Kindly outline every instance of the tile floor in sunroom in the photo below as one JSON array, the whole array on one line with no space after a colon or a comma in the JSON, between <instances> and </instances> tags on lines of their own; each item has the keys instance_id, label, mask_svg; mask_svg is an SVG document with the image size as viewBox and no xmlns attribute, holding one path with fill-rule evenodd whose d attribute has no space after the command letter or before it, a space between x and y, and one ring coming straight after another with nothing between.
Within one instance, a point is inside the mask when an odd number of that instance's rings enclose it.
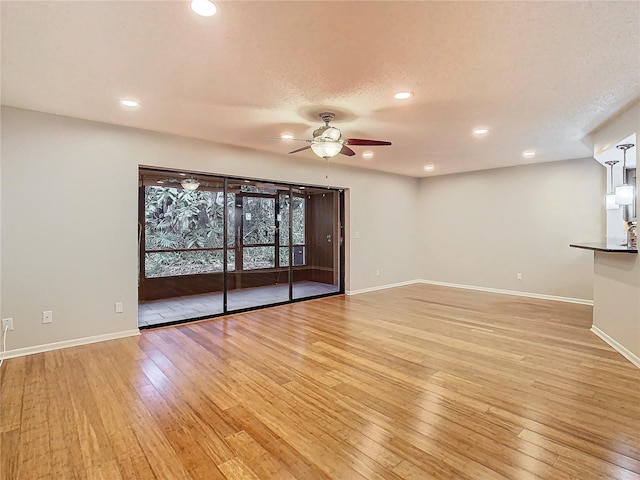
<instances>
[{"instance_id":1,"label":"tile floor in sunroom","mask_svg":"<svg viewBox=\"0 0 640 480\"><path fill-rule=\"evenodd\" d=\"M217 315L223 313L223 296L220 292L207 294L177 297L167 299L151 301L139 304L138 309L138 327L146 327L195 318ZM285 284L274 285L229 291L227 297L227 311L231 312L254 307L289 301L289 285ZM308 281L293 283L293 298L298 299L339 292L339 287L333 285Z\"/></svg>"}]
</instances>

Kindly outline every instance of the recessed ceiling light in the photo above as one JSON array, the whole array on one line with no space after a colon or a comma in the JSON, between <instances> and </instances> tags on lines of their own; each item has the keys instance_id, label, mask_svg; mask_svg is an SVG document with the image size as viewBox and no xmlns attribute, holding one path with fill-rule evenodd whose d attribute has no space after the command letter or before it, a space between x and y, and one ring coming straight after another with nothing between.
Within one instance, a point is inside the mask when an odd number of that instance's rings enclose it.
<instances>
[{"instance_id":1,"label":"recessed ceiling light","mask_svg":"<svg viewBox=\"0 0 640 480\"><path fill-rule=\"evenodd\" d=\"M120 100L120 102L121 105L126 107L130 107L134 108L140 106L140 102L130 99L124 99Z\"/></svg>"},{"instance_id":2,"label":"recessed ceiling light","mask_svg":"<svg viewBox=\"0 0 640 480\"><path fill-rule=\"evenodd\" d=\"M536 153L535 151L531 150L527 150L522 153L522 156L525 158L531 158L535 157Z\"/></svg>"},{"instance_id":3,"label":"recessed ceiling light","mask_svg":"<svg viewBox=\"0 0 640 480\"><path fill-rule=\"evenodd\" d=\"M410 98L413 94L414 93L403 91L405 92L399 92L394 95L394 98L397 99L402 100Z\"/></svg>"},{"instance_id":4,"label":"recessed ceiling light","mask_svg":"<svg viewBox=\"0 0 640 480\"><path fill-rule=\"evenodd\" d=\"M301 186L300 185L299 189L303 190L307 188L305 186Z\"/></svg>"},{"instance_id":5,"label":"recessed ceiling light","mask_svg":"<svg viewBox=\"0 0 640 480\"><path fill-rule=\"evenodd\" d=\"M215 4L208 0L192 0L190 5L192 10L197 14L201 16L208 17L215 15L217 11Z\"/></svg>"},{"instance_id":6,"label":"recessed ceiling light","mask_svg":"<svg viewBox=\"0 0 640 480\"><path fill-rule=\"evenodd\" d=\"M179 173L180 176L186 176L186 173Z\"/></svg>"},{"instance_id":7,"label":"recessed ceiling light","mask_svg":"<svg viewBox=\"0 0 640 480\"><path fill-rule=\"evenodd\" d=\"M477 128L472 131L472 133L476 136L482 136L486 135L489 131L489 129L485 128Z\"/></svg>"},{"instance_id":8,"label":"recessed ceiling light","mask_svg":"<svg viewBox=\"0 0 640 480\"><path fill-rule=\"evenodd\" d=\"M434 166L432 165L425 165L424 168L425 171L430 172L434 170Z\"/></svg>"},{"instance_id":9,"label":"recessed ceiling light","mask_svg":"<svg viewBox=\"0 0 640 480\"><path fill-rule=\"evenodd\" d=\"M370 159L373 158L374 155L373 152L369 151L366 151L362 153L362 157L366 159Z\"/></svg>"},{"instance_id":10,"label":"recessed ceiling light","mask_svg":"<svg viewBox=\"0 0 640 480\"><path fill-rule=\"evenodd\" d=\"M162 180L157 180L157 183L159 184L163 184L166 183Z\"/></svg>"},{"instance_id":11,"label":"recessed ceiling light","mask_svg":"<svg viewBox=\"0 0 640 480\"><path fill-rule=\"evenodd\" d=\"M281 137L283 139L293 139L293 135L289 134L282 134Z\"/></svg>"}]
</instances>

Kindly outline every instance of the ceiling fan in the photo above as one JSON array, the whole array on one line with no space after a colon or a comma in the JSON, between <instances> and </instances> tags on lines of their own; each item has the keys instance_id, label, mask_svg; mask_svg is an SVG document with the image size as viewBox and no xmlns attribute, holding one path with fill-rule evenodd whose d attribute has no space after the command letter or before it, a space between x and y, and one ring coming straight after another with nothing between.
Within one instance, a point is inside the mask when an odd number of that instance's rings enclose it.
<instances>
[{"instance_id":1,"label":"ceiling fan","mask_svg":"<svg viewBox=\"0 0 640 480\"><path fill-rule=\"evenodd\" d=\"M335 114L331 112L323 112L318 115L326 124L313 132L313 139L309 140L305 139L292 139L308 142L311 144L287 153L291 154L310 149L318 156L325 159L328 159L340 154L348 156L354 156L355 152L348 146L386 146L391 145L391 142L374 140L349 138L345 139L341 138L341 133L339 129L328 124L334 119Z\"/></svg>"}]
</instances>

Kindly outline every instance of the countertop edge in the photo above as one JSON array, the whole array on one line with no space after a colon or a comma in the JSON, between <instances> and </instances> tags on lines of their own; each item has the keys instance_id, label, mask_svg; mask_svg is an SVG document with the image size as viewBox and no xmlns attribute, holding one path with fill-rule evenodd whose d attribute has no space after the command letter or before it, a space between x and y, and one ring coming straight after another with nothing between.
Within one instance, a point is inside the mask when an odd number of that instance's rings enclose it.
<instances>
[{"instance_id":1,"label":"countertop edge","mask_svg":"<svg viewBox=\"0 0 640 480\"><path fill-rule=\"evenodd\" d=\"M586 243L582 244L574 243L569 245L570 247L589 250L602 252L609 253L618 253L637 254L638 252L637 247L629 247L621 245L608 244L604 243Z\"/></svg>"}]
</instances>

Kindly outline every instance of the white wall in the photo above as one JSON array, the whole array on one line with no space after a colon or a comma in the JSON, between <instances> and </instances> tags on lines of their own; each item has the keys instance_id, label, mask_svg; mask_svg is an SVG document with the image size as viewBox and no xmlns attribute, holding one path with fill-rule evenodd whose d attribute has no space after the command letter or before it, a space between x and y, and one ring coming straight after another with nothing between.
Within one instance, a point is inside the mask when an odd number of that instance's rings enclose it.
<instances>
[{"instance_id":1,"label":"white wall","mask_svg":"<svg viewBox=\"0 0 640 480\"><path fill-rule=\"evenodd\" d=\"M605 211L603 205L605 190L605 170L592 158L514 167L422 179L419 198L420 245L422 278L427 280L581 299L592 299L593 266L590 252L569 248L570 243L603 241L605 234ZM517 280L516 273L522 273L522 280Z\"/></svg>"},{"instance_id":2,"label":"white wall","mask_svg":"<svg viewBox=\"0 0 640 480\"><path fill-rule=\"evenodd\" d=\"M138 165L145 165L321 185L326 181L323 161L260 152L196 140L10 108L2 108L1 155L1 316L14 318L15 330L8 336L9 350L80 338L131 330L137 328L137 195ZM604 239L604 216L605 170L591 158L419 179L332 165L329 184L347 188L348 290L352 291L422 278L444 282L585 299L592 299L593 264L591 252L568 248L569 243L595 241ZM46 326L41 323L42 310L54 310L54 323ZM126 312L115 315L112 303L122 300ZM523 281L516 280L517 271L523 273Z\"/></svg>"},{"instance_id":3,"label":"white wall","mask_svg":"<svg viewBox=\"0 0 640 480\"><path fill-rule=\"evenodd\" d=\"M138 168L140 164L214 173L323 185L325 181L324 161L270 154L190 139L23 110L2 107L1 165L2 173L1 196L2 218L1 257L1 316L14 318L15 330L8 335L9 350L80 338L137 329L137 196ZM414 214L419 184L417 179L346 167L331 166L330 185L348 188L348 279L347 289L356 290L416 279L419 275L414 256L417 228ZM42 310L54 310L54 323L45 325L41 324ZM115 301L124 302L125 313L114 314Z\"/></svg>"}]
</instances>

